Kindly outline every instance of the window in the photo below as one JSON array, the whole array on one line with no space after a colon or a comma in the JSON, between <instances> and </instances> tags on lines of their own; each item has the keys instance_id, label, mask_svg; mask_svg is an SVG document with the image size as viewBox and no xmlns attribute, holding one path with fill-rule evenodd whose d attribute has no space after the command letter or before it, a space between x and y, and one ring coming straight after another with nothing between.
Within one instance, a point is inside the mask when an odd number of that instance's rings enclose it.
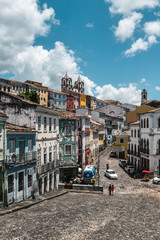
<instances>
[{"instance_id":1,"label":"window","mask_svg":"<svg viewBox=\"0 0 160 240\"><path fill-rule=\"evenodd\" d=\"M59 98L61 98L61 94L59 94Z\"/></svg>"},{"instance_id":2,"label":"window","mask_svg":"<svg viewBox=\"0 0 160 240\"><path fill-rule=\"evenodd\" d=\"M32 138L28 138L28 152L32 152L33 150L33 139Z\"/></svg>"},{"instance_id":3,"label":"window","mask_svg":"<svg viewBox=\"0 0 160 240\"><path fill-rule=\"evenodd\" d=\"M38 116L38 130L41 130L41 116Z\"/></svg>"},{"instance_id":4,"label":"window","mask_svg":"<svg viewBox=\"0 0 160 240\"><path fill-rule=\"evenodd\" d=\"M54 130L56 130L56 118L54 118Z\"/></svg>"},{"instance_id":5,"label":"window","mask_svg":"<svg viewBox=\"0 0 160 240\"><path fill-rule=\"evenodd\" d=\"M59 105L61 105L61 101L59 101Z\"/></svg>"},{"instance_id":6,"label":"window","mask_svg":"<svg viewBox=\"0 0 160 240\"><path fill-rule=\"evenodd\" d=\"M41 90L41 93L43 93L43 90Z\"/></svg>"},{"instance_id":7,"label":"window","mask_svg":"<svg viewBox=\"0 0 160 240\"><path fill-rule=\"evenodd\" d=\"M63 102L63 106L65 106L65 102Z\"/></svg>"},{"instance_id":8,"label":"window","mask_svg":"<svg viewBox=\"0 0 160 240\"><path fill-rule=\"evenodd\" d=\"M134 130L134 136L136 139L136 130Z\"/></svg>"},{"instance_id":9,"label":"window","mask_svg":"<svg viewBox=\"0 0 160 240\"><path fill-rule=\"evenodd\" d=\"M138 138L140 138L140 130L138 130Z\"/></svg>"},{"instance_id":10,"label":"window","mask_svg":"<svg viewBox=\"0 0 160 240\"><path fill-rule=\"evenodd\" d=\"M72 127L73 126L69 125L65 127L65 135L67 136L71 136L72 134Z\"/></svg>"},{"instance_id":11,"label":"window","mask_svg":"<svg viewBox=\"0 0 160 240\"><path fill-rule=\"evenodd\" d=\"M46 131L47 127L47 117L44 117L44 131Z\"/></svg>"},{"instance_id":12,"label":"window","mask_svg":"<svg viewBox=\"0 0 160 240\"><path fill-rule=\"evenodd\" d=\"M146 126L146 120L144 118L144 129Z\"/></svg>"},{"instance_id":13,"label":"window","mask_svg":"<svg viewBox=\"0 0 160 240\"><path fill-rule=\"evenodd\" d=\"M9 139L9 154L15 154L15 139Z\"/></svg>"},{"instance_id":14,"label":"window","mask_svg":"<svg viewBox=\"0 0 160 240\"><path fill-rule=\"evenodd\" d=\"M6 87L4 87L4 91L6 91Z\"/></svg>"},{"instance_id":15,"label":"window","mask_svg":"<svg viewBox=\"0 0 160 240\"><path fill-rule=\"evenodd\" d=\"M63 95L63 99L65 99L65 95Z\"/></svg>"},{"instance_id":16,"label":"window","mask_svg":"<svg viewBox=\"0 0 160 240\"><path fill-rule=\"evenodd\" d=\"M57 155L57 146L55 146L57 145L53 146L53 159L55 162Z\"/></svg>"},{"instance_id":17,"label":"window","mask_svg":"<svg viewBox=\"0 0 160 240\"><path fill-rule=\"evenodd\" d=\"M120 143L124 143L124 139L122 137L120 140Z\"/></svg>"},{"instance_id":18,"label":"window","mask_svg":"<svg viewBox=\"0 0 160 240\"><path fill-rule=\"evenodd\" d=\"M57 98L57 94L55 94L55 98Z\"/></svg>"},{"instance_id":19,"label":"window","mask_svg":"<svg viewBox=\"0 0 160 240\"><path fill-rule=\"evenodd\" d=\"M45 101L46 101L45 97L44 100Z\"/></svg>"},{"instance_id":20,"label":"window","mask_svg":"<svg viewBox=\"0 0 160 240\"><path fill-rule=\"evenodd\" d=\"M8 178L8 193L10 193L14 191L14 175L9 175Z\"/></svg>"},{"instance_id":21,"label":"window","mask_svg":"<svg viewBox=\"0 0 160 240\"><path fill-rule=\"evenodd\" d=\"M99 140L103 140L103 134L99 134Z\"/></svg>"},{"instance_id":22,"label":"window","mask_svg":"<svg viewBox=\"0 0 160 240\"><path fill-rule=\"evenodd\" d=\"M28 172L28 187L31 187L32 185L32 177L33 179L32 174L31 176Z\"/></svg>"},{"instance_id":23,"label":"window","mask_svg":"<svg viewBox=\"0 0 160 240\"><path fill-rule=\"evenodd\" d=\"M147 117L147 128L149 128L149 119Z\"/></svg>"},{"instance_id":24,"label":"window","mask_svg":"<svg viewBox=\"0 0 160 240\"><path fill-rule=\"evenodd\" d=\"M50 146L49 149L49 162L53 161L52 160L52 146Z\"/></svg>"},{"instance_id":25,"label":"window","mask_svg":"<svg viewBox=\"0 0 160 240\"><path fill-rule=\"evenodd\" d=\"M10 92L10 87L8 87L8 92Z\"/></svg>"},{"instance_id":26,"label":"window","mask_svg":"<svg viewBox=\"0 0 160 240\"><path fill-rule=\"evenodd\" d=\"M131 137L133 137L133 130L131 130Z\"/></svg>"},{"instance_id":27,"label":"window","mask_svg":"<svg viewBox=\"0 0 160 240\"><path fill-rule=\"evenodd\" d=\"M141 118L141 128L143 128L143 120Z\"/></svg>"},{"instance_id":28,"label":"window","mask_svg":"<svg viewBox=\"0 0 160 240\"><path fill-rule=\"evenodd\" d=\"M71 145L65 145L65 155L71 155Z\"/></svg>"},{"instance_id":29,"label":"window","mask_svg":"<svg viewBox=\"0 0 160 240\"><path fill-rule=\"evenodd\" d=\"M13 86L13 90L15 90L15 86Z\"/></svg>"},{"instance_id":30,"label":"window","mask_svg":"<svg viewBox=\"0 0 160 240\"><path fill-rule=\"evenodd\" d=\"M52 118L50 116L49 121L49 132L53 131L52 130Z\"/></svg>"},{"instance_id":31,"label":"window","mask_svg":"<svg viewBox=\"0 0 160 240\"><path fill-rule=\"evenodd\" d=\"M44 153L44 164L48 163L47 162L47 151L46 147L43 149Z\"/></svg>"},{"instance_id":32,"label":"window","mask_svg":"<svg viewBox=\"0 0 160 240\"><path fill-rule=\"evenodd\" d=\"M41 164L41 148L39 148L37 152L37 166L39 167Z\"/></svg>"},{"instance_id":33,"label":"window","mask_svg":"<svg viewBox=\"0 0 160 240\"><path fill-rule=\"evenodd\" d=\"M46 90L44 90L44 93L46 93Z\"/></svg>"}]
</instances>

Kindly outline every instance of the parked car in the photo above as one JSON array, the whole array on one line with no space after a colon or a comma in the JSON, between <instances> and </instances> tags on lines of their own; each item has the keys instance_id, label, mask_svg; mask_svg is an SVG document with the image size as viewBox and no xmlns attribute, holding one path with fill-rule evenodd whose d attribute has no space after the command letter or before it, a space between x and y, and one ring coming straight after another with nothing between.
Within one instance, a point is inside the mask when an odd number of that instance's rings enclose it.
<instances>
[{"instance_id":1,"label":"parked car","mask_svg":"<svg viewBox=\"0 0 160 240\"><path fill-rule=\"evenodd\" d=\"M156 177L153 178L153 183L156 184L160 184L160 176Z\"/></svg>"},{"instance_id":2,"label":"parked car","mask_svg":"<svg viewBox=\"0 0 160 240\"><path fill-rule=\"evenodd\" d=\"M133 166L132 165L128 165L125 167L125 171L129 173L132 171L132 173L135 173L135 170Z\"/></svg>"},{"instance_id":3,"label":"parked car","mask_svg":"<svg viewBox=\"0 0 160 240\"><path fill-rule=\"evenodd\" d=\"M115 152L111 152L109 155L109 157L113 157L113 159L116 155L116 153Z\"/></svg>"},{"instance_id":4,"label":"parked car","mask_svg":"<svg viewBox=\"0 0 160 240\"><path fill-rule=\"evenodd\" d=\"M125 167L127 163L127 161L122 159L120 159L119 162L119 166L123 168L125 168Z\"/></svg>"},{"instance_id":5,"label":"parked car","mask_svg":"<svg viewBox=\"0 0 160 240\"><path fill-rule=\"evenodd\" d=\"M118 179L118 175L116 174L114 170L110 169L109 169L105 171L105 176L111 179Z\"/></svg>"}]
</instances>

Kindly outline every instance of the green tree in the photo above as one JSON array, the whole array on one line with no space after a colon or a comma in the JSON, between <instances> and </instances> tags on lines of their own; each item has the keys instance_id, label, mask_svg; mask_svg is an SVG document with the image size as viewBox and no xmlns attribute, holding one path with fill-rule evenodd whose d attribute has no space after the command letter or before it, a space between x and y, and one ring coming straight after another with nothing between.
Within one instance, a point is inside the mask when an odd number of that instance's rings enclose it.
<instances>
[{"instance_id":1,"label":"green tree","mask_svg":"<svg viewBox=\"0 0 160 240\"><path fill-rule=\"evenodd\" d=\"M39 104L40 102L40 98L38 93L36 93L38 92L34 90L28 91L28 90L25 92L23 92L18 95L20 97L24 99L29 100L31 101Z\"/></svg>"}]
</instances>

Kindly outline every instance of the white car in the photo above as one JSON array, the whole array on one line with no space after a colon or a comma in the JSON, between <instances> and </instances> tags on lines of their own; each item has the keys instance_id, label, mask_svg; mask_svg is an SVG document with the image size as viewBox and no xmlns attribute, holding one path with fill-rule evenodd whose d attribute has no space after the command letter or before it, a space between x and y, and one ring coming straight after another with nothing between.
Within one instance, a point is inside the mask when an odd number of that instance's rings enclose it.
<instances>
[{"instance_id":1,"label":"white car","mask_svg":"<svg viewBox=\"0 0 160 240\"><path fill-rule=\"evenodd\" d=\"M105 171L105 176L111 179L118 179L118 175L116 174L114 170L110 169L109 169Z\"/></svg>"},{"instance_id":2,"label":"white car","mask_svg":"<svg viewBox=\"0 0 160 240\"><path fill-rule=\"evenodd\" d=\"M160 184L160 176L153 178L153 183L158 184Z\"/></svg>"}]
</instances>

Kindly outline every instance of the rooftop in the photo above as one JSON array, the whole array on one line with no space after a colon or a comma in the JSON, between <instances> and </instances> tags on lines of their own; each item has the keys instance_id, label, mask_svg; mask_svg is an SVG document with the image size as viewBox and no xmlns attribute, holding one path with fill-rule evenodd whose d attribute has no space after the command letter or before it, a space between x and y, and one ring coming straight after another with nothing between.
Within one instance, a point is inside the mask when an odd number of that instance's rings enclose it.
<instances>
[{"instance_id":1,"label":"rooftop","mask_svg":"<svg viewBox=\"0 0 160 240\"><path fill-rule=\"evenodd\" d=\"M63 119L70 119L79 120L79 118L80 116L72 112L66 111L61 110L60 113L60 117L58 118Z\"/></svg>"},{"instance_id":2,"label":"rooftop","mask_svg":"<svg viewBox=\"0 0 160 240\"><path fill-rule=\"evenodd\" d=\"M35 129L31 128L23 127L15 125L9 124L8 123L6 127L8 133L9 132L26 132L35 133L36 132Z\"/></svg>"}]
</instances>

